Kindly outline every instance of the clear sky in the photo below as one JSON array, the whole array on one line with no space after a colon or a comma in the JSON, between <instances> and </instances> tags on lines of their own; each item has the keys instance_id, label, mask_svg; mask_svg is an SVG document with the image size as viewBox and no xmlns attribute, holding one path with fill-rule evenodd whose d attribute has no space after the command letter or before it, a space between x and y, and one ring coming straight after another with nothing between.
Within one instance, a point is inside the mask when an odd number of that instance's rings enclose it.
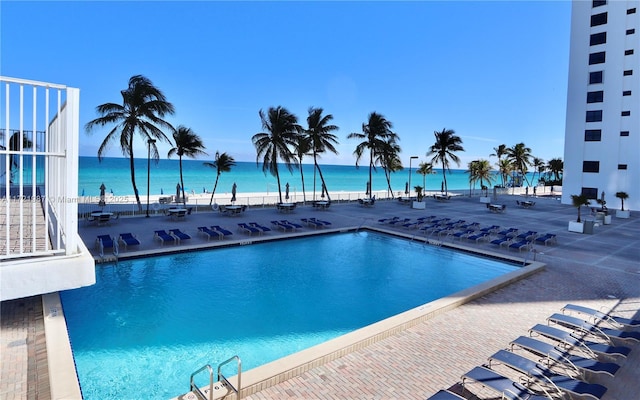
<instances>
[{"instance_id":1,"label":"clear sky","mask_svg":"<svg viewBox=\"0 0 640 400\"><path fill-rule=\"evenodd\" d=\"M108 102L121 103L120 90L126 88L130 76L141 74L151 79L174 105L177 113L168 119L172 124L188 126L203 138L209 154L226 151L238 161L255 161L256 154L250 137L261 130L258 110L282 104L297 116L304 127L309 106L321 107L334 116L334 123L339 126L339 155L324 155L321 163L353 165L356 140L345 139L350 132L359 132L369 113L376 110L390 120L399 136L403 163L408 167L410 155L425 158L435 130L452 129L463 139L462 169L473 159L488 158L495 146L523 142L541 159L563 158L571 1L463 1L353 2L331 1L303 2L132 1L96 2L16 2L3 0L0 4L0 74L7 76L64 84L81 89L80 126L97 117L95 106ZM90 136L81 131L80 155L94 156L107 131L97 130ZM145 143L138 138L136 157L146 157ZM121 156L120 148L113 146L108 155ZM170 145L158 146L165 157Z\"/></svg>"}]
</instances>

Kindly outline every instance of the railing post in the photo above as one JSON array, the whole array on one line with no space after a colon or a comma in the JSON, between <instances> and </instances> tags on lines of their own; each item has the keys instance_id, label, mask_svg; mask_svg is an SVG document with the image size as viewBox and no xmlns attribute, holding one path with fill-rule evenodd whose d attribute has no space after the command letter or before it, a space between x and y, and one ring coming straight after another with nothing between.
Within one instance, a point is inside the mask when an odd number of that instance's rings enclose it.
<instances>
[{"instance_id":1,"label":"railing post","mask_svg":"<svg viewBox=\"0 0 640 400\"><path fill-rule=\"evenodd\" d=\"M78 173L69 173L78 171L79 133L79 89L75 88L67 88L66 117L66 132L64 132L67 141L65 161L66 178L66 187L64 195L65 206L64 232L65 234L65 250L67 255L73 254L78 251L77 234L78 221L77 206Z\"/></svg>"}]
</instances>

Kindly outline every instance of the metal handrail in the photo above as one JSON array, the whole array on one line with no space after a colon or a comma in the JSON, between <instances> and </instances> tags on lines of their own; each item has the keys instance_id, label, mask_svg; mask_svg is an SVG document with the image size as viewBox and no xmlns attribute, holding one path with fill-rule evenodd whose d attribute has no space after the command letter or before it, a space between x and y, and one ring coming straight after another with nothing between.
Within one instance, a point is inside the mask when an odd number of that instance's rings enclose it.
<instances>
[{"instance_id":1,"label":"metal handrail","mask_svg":"<svg viewBox=\"0 0 640 400\"><path fill-rule=\"evenodd\" d=\"M241 359L236 355L219 364L217 369L218 381L225 383L229 387L236 392L236 396L237 400L240 400L241 378L241 374L242 370L241 365ZM221 372L221 368L225 365L229 363L236 360L237 364L237 388L232 385L228 380Z\"/></svg>"},{"instance_id":2,"label":"metal handrail","mask_svg":"<svg viewBox=\"0 0 640 400\"><path fill-rule=\"evenodd\" d=\"M209 370L209 400L213 400L213 368L208 364L199 369L192 373L190 379L190 391L195 391L201 398L206 399L206 397L199 387L195 384L194 380L194 376L207 369Z\"/></svg>"}]
</instances>

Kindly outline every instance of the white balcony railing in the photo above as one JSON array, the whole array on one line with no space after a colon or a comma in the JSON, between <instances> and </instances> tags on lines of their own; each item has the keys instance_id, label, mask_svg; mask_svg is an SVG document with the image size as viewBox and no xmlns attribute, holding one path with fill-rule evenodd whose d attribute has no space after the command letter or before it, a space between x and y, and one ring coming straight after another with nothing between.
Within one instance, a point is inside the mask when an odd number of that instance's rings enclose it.
<instances>
[{"instance_id":1,"label":"white balcony railing","mask_svg":"<svg viewBox=\"0 0 640 400\"><path fill-rule=\"evenodd\" d=\"M77 229L77 188L79 121L79 89L59 85L0 76L0 260L57 255L73 255L79 251Z\"/></svg>"}]
</instances>

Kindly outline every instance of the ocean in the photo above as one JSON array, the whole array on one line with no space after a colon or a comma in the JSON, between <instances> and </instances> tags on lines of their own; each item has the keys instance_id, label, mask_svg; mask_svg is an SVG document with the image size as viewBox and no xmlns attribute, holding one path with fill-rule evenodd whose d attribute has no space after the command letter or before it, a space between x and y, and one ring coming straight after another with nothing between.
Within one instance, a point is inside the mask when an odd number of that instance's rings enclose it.
<instances>
[{"instance_id":1,"label":"ocean","mask_svg":"<svg viewBox=\"0 0 640 400\"><path fill-rule=\"evenodd\" d=\"M107 193L112 193L116 196L134 195L131 182L129 160L125 158L104 158L100 163L97 157L80 156L79 161L79 175L78 196L100 196L100 186L104 183ZM262 164L257 165L253 162L237 162L231 171L221 173L216 192L222 194L231 192L232 185L236 183L239 197L243 193L278 193L276 177L262 172ZM355 165L320 165L329 192L346 192L365 191L368 178L368 166L355 167ZM158 163L150 162L149 191L151 195L175 194L177 185L180 181L179 161L175 159L160 159ZM183 159L183 170L185 191L189 193L211 193L216 177L217 170L203 165L203 160ZM283 193L288 182L291 192L302 193L302 181L299 170L295 169L291 173L282 164L279 170ZM469 176L463 169L451 170L447 175L448 190L469 190ZM140 196L147 195L147 159L136 158L135 163L136 182ZM391 175L391 186L394 193L404 193L406 184L409 179L409 172L407 168ZM442 182L442 173L441 169L425 177L427 191L440 191ZM373 191L385 191L388 186L382 169L378 168L373 174ZM313 193L313 164L303 164L303 169L306 194ZM414 165L411 176L410 194L415 195L413 188L418 185L423 186L423 176L417 173ZM316 176L316 192L321 193L321 179ZM497 176L493 184L499 184L500 180ZM474 189L480 189L480 185L476 184Z\"/></svg>"}]
</instances>

